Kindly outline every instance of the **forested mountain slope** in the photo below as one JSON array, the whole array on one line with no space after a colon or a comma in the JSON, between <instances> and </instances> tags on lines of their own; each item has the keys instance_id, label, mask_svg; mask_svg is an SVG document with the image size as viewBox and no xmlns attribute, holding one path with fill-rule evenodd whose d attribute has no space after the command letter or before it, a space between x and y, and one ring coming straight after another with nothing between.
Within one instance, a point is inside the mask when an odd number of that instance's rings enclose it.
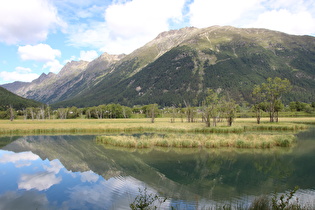
<instances>
[{"instance_id":1,"label":"forested mountain slope","mask_svg":"<svg viewBox=\"0 0 315 210\"><path fill-rule=\"evenodd\" d=\"M63 84L68 84L68 89L60 97L56 97L52 100L40 100L44 102L57 102L56 106L90 106L108 103L119 103L123 105L127 105L157 103L161 105L178 105L187 102L193 105L200 104L208 88L227 93L236 100L252 102L251 93L255 84L260 84L270 77L288 78L293 86L292 91L284 97L285 102L296 100L307 102L315 101L315 37L307 36L295 36L264 29L243 29L226 26L225 27L215 26L207 28L200 29L194 28L186 28L161 33L157 38L128 55L123 55L111 62L103 63L97 66L97 74L91 74L96 67L91 67L91 63L87 64L91 68L86 68ZM26 97L38 99L35 95L25 94Z\"/></svg>"},{"instance_id":2,"label":"forested mountain slope","mask_svg":"<svg viewBox=\"0 0 315 210\"><path fill-rule=\"evenodd\" d=\"M7 90L1 87L0 88L0 111L4 111L6 110L11 106L16 109L21 110L24 108L31 107L37 107L41 105L41 103L33 100L23 98L14 94Z\"/></svg>"},{"instance_id":3,"label":"forested mountain slope","mask_svg":"<svg viewBox=\"0 0 315 210\"><path fill-rule=\"evenodd\" d=\"M114 72L106 77L91 89L86 91L78 97L60 104L87 106L112 102L127 105L157 103L161 105L177 105L186 102L197 105L201 102L206 90L210 88L219 91L228 92L230 96L239 101L243 100L251 102L251 93L255 84L260 84L270 77L288 78L293 86L292 91L284 97L286 101L298 100L308 102L315 100L315 38L308 36L294 36L278 32L262 29L241 29L230 27L212 27L204 29L191 29L185 30L185 37L178 33L175 37L173 31L164 33L143 48L154 45L157 50L163 43L158 41L163 37L163 41L170 37L169 41L164 42L170 46L169 42L175 43L174 45L160 55L155 60L136 72L137 64L142 57L137 57L116 66ZM180 38L170 41L179 35Z\"/></svg>"}]
</instances>

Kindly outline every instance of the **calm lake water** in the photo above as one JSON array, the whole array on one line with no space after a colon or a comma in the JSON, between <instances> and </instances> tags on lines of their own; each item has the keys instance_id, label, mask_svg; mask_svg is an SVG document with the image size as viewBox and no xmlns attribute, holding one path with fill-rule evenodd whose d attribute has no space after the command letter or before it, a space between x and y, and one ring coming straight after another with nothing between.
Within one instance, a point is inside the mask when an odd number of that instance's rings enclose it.
<instances>
[{"instance_id":1,"label":"calm lake water","mask_svg":"<svg viewBox=\"0 0 315 210\"><path fill-rule=\"evenodd\" d=\"M156 204L162 209L168 209L172 206L178 209L203 209L214 208L225 204L247 207L254 198L263 194L271 195L275 192L284 193L299 185L299 189L296 194L299 198L299 202L315 206L315 128L298 134L298 143L294 148L266 150L238 149L167 149L157 148L153 150L131 150L108 147L97 143L94 136L38 136L16 137L0 137L0 209L129 209L129 204L133 202L139 191L146 188L148 193L156 194L169 198L162 205Z\"/></svg>"}]
</instances>

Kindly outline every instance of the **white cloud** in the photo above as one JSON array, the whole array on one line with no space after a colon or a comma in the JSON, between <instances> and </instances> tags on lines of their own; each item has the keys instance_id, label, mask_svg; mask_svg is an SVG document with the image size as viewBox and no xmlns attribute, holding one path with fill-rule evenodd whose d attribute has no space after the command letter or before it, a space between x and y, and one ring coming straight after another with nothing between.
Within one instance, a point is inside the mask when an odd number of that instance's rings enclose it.
<instances>
[{"instance_id":1,"label":"white cloud","mask_svg":"<svg viewBox=\"0 0 315 210\"><path fill-rule=\"evenodd\" d=\"M238 27L251 27L264 28L281 31L286 33L302 35L303 34L315 34L315 5L312 1L302 0L243 0L236 1L232 0L222 0L218 1L212 0L207 1L203 0L194 0L189 6L189 15L190 25L198 27L208 27L214 25L230 25Z\"/></svg>"},{"instance_id":2,"label":"white cloud","mask_svg":"<svg viewBox=\"0 0 315 210\"><path fill-rule=\"evenodd\" d=\"M309 12L304 12L292 13L289 11L285 9L280 9L282 10L276 10L268 11L262 14L258 17L257 21L248 26L253 27L258 27L281 31L286 33L299 35L310 34L315 34L315 20Z\"/></svg>"},{"instance_id":3,"label":"white cloud","mask_svg":"<svg viewBox=\"0 0 315 210\"><path fill-rule=\"evenodd\" d=\"M121 3L115 3L109 6L104 13L104 22L95 22L87 24L76 25L70 29L69 40L70 44L77 46L91 46L110 53L128 53L150 41L158 35L159 33L170 29L169 22L171 21L176 22L182 20L182 11L186 0L168 1L170 0L134 0Z\"/></svg>"},{"instance_id":4,"label":"white cloud","mask_svg":"<svg viewBox=\"0 0 315 210\"><path fill-rule=\"evenodd\" d=\"M98 57L98 53L94 50L89 50L91 51L80 51L80 56L79 60L87 61L91 61Z\"/></svg>"},{"instance_id":5,"label":"white cloud","mask_svg":"<svg viewBox=\"0 0 315 210\"><path fill-rule=\"evenodd\" d=\"M50 45L44 44L40 43L42 44L21 46L18 49L18 53L21 59L24 60L31 60L41 62L45 62L44 66L43 64L43 69L49 68L49 71L54 73L58 73L61 69L64 66L55 58L61 56L61 54L60 50L56 49L52 49Z\"/></svg>"},{"instance_id":6,"label":"white cloud","mask_svg":"<svg viewBox=\"0 0 315 210\"><path fill-rule=\"evenodd\" d=\"M193 26L202 28L203 27L208 27L214 25L231 25L236 24L236 20L237 21L246 13L253 10L259 10L260 8L259 4L261 0L241 0L237 1L231 0L219 0L221 1L213 0L206 1L204 0L194 0L194 2L190 4L190 10L189 15L190 21L190 25Z\"/></svg>"},{"instance_id":7,"label":"white cloud","mask_svg":"<svg viewBox=\"0 0 315 210\"><path fill-rule=\"evenodd\" d=\"M60 57L62 55L61 54L60 50L50 48L52 47L43 43L32 46L33 45L20 46L18 49L18 53L20 56L22 60L31 60L43 62L54 61L56 57Z\"/></svg>"},{"instance_id":8,"label":"white cloud","mask_svg":"<svg viewBox=\"0 0 315 210\"><path fill-rule=\"evenodd\" d=\"M0 74L0 81L7 83L17 81L26 82L30 82L39 77L39 75L35 73L20 73L16 71L10 72L5 71L1 71Z\"/></svg>"},{"instance_id":9,"label":"white cloud","mask_svg":"<svg viewBox=\"0 0 315 210\"><path fill-rule=\"evenodd\" d=\"M124 4L116 4L112 5L106 10L105 15L105 19L107 23L110 34L113 39L122 38L128 38L141 35L142 36L155 36L159 33L165 30L169 29L168 21L171 19L179 20L182 19L182 11L185 1L183 0L174 1L166 0L134 0L128 2Z\"/></svg>"},{"instance_id":10,"label":"white cloud","mask_svg":"<svg viewBox=\"0 0 315 210\"><path fill-rule=\"evenodd\" d=\"M69 62L76 60L76 56L71 56L70 59L67 59L62 62L63 64L67 64Z\"/></svg>"},{"instance_id":11,"label":"white cloud","mask_svg":"<svg viewBox=\"0 0 315 210\"><path fill-rule=\"evenodd\" d=\"M16 72L21 73L29 73L33 71L29 68L21 67L17 67L15 68Z\"/></svg>"},{"instance_id":12,"label":"white cloud","mask_svg":"<svg viewBox=\"0 0 315 210\"><path fill-rule=\"evenodd\" d=\"M44 69L49 68L49 71L55 73L57 73L62 69L63 65L57 60L52 60L54 61L49 61L45 64L44 65L43 67Z\"/></svg>"},{"instance_id":13,"label":"white cloud","mask_svg":"<svg viewBox=\"0 0 315 210\"><path fill-rule=\"evenodd\" d=\"M55 7L51 4L49 0L30 0L26 1L20 0L12 0L8 1L1 1L0 12L0 42L4 42L8 44L15 44L19 43L26 44L35 43L46 40L49 31L55 28L64 24L58 17L57 11Z\"/></svg>"}]
</instances>

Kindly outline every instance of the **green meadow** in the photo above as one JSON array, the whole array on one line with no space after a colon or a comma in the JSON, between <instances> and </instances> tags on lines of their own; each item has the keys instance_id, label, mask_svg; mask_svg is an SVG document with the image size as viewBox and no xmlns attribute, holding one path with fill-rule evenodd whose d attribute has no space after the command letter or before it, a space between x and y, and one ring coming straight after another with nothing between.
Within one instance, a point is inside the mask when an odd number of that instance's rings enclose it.
<instances>
[{"instance_id":1,"label":"green meadow","mask_svg":"<svg viewBox=\"0 0 315 210\"><path fill-rule=\"evenodd\" d=\"M155 122L151 123L150 119L146 118L114 119L67 119L37 120L26 120L18 119L13 121L3 120L0 121L0 135L35 135L58 134L90 134L97 135L97 141L104 144L121 147L138 148L164 147L183 148L198 148L202 147L207 148L230 147L241 148L258 148L289 147L295 144L295 133L308 129L308 127L315 124L315 118L310 117L298 118L280 118L279 123L272 123L268 122L268 118L263 118L258 126L254 118L237 118L232 126L227 126L224 121L218 123L216 127L206 127L204 123L200 121L188 123L179 119L171 122L170 118L156 118Z\"/></svg>"}]
</instances>

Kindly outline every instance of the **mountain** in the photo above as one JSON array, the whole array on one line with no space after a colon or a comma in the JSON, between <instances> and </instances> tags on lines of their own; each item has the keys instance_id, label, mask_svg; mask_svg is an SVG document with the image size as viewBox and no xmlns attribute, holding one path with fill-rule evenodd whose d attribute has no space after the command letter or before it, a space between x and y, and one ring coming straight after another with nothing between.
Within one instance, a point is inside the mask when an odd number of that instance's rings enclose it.
<instances>
[{"instance_id":1,"label":"mountain","mask_svg":"<svg viewBox=\"0 0 315 210\"><path fill-rule=\"evenodd\" d=\"M104 54L90 63L86 63L86 67L79 70L75 67L77 74L70 77L62 76L62 71L54 77L60 76L59 82L52 82L51 86L47 85L51 78L43 81L36 86L44 85L44 88L29 88L22 93L18 92L21 88L11 88L10 84L3 86L25 97L35 99L47 103L56 103L56 106L92 106L107 103L118 103L126 105L158 103L165 106L182 104L186 101L197 106L205 96L205 91L209 88L214 89L219 92L225 92L238 101L244 101L252 102L251 93L254 85L264 83L268 77L277 77L289 79L293 86L293 90L284 97L286 102L297 100L307 102L315 101L315 37L307 36L296 36L264 29L238 28L227 26L214 26L201 29L192 27L160 33L155 39L128 55L112 55Z\"/></svg>"},{"instance_id":2,"label":"mountain","mask_svg":"<svg viewBox=\"0 0 315 210\"><path fill-rule=\"evenodd\" d=\"M26 99L16 95L2 87L0 87L0 111L5 110L7 110L10 105L12 105L13 108L21 110L22 109L28 107L37 107L41 105L41 103L30 99Z\"/></svg>"}]
</instances>

